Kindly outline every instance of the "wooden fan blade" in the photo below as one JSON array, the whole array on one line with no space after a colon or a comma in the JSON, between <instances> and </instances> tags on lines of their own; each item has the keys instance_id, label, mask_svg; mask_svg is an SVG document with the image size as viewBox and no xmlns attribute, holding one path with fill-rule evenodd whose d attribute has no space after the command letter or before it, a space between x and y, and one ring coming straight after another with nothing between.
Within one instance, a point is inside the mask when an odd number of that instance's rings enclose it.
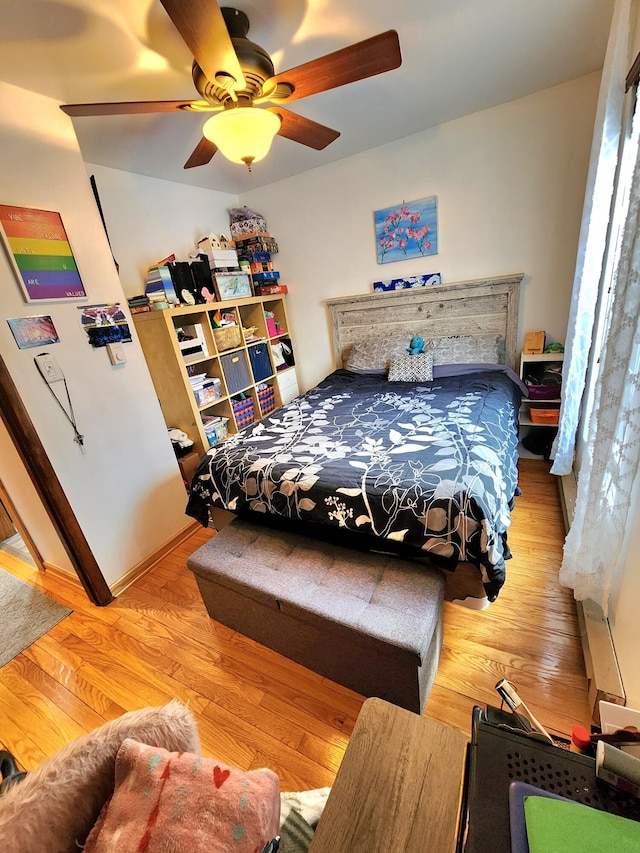
<instances>
[{"instance_id":1,"label":"wooden fan blade","mask_svg":"<svg viewBox=\"0 0 640 853\"><path fill-rule=\"evenodd\" d=\"M267 109L281 118L281 126L278 132L279 135L317 150L322 150L340 136L339 132L321 124L278 106Z\"/></svg>"},{"instance_id":2,"label":"wooden fan blade","mask_svg":"<svg viewBox=\"0 0 640 853\"><path fill-rule=\"evenodd\" d=\"M291 84L295 90L286 98L287 102L325 91L397 68L402 63L398 35L395 30L390 30L276 75L266 82L264 88L266 92L274 83Z\"/></svg>"},{"instance_id":3,"label":"wooden fan blade","mask_svg":"<svg viewBox=\"0 0 640 853\"><path fill-rule=\"evenodd\" d=\"M203 102L197 101L141 101L139 102L120 102L61 105L61 109L71 117L86 116L118 115L151 113L160 113L192 108L202 112L207 110L199 105Z\"/></svg>"},{"instance_id":4,"label":"wooden fan blade","mask_svg":"<svg viewBox=\"0 0 640 853\"><path fill-rule=\"evenodd\" d=\"M203 136L185 164L184 169L205 165L210 162L218 149L216 145Z\"/></svg>"},{"instance_id":5,"label":"wooden fan blade","mask_svg":"<svg viewBox=\"0 0 640 853\"><path fill-rule=\"evenodd\" d=\"M220 9L215 0L160 0L163 6L200 67L210 82L215 82L217 74L231 75L235 80L234 89L239 91L246 88L246 82Z\"/></svg>"}]
</instances>

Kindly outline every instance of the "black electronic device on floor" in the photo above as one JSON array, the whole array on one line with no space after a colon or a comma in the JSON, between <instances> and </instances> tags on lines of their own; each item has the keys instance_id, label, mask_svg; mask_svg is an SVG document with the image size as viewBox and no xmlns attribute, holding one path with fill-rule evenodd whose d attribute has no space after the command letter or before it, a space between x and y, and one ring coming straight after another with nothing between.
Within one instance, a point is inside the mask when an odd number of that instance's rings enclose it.
<instances>
[{"instance_id":1,"label":"black electronic device on floor","mask_svg":"<svg viewBox=\"0 0 640 853\"><path fill-rule=\"evenodd\" d=\"M524 721L516 715L487 705L486 711L475 706L472 717L472 735L467 754L460 830L457 853L511 853L511 839L509 809L509 784L515 781L525 782L547 791L589 806L640 821L640 801L597 780L595 774L595 759L544 742L536 732L516 729Z\"/></svg>"}]
</instances>

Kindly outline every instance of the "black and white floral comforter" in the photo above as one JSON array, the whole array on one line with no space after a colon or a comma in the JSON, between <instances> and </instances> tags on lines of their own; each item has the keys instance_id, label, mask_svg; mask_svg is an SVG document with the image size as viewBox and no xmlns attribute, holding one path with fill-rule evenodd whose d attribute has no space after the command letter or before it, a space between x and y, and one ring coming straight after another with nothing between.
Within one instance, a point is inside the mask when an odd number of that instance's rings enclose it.
<instances>
[{"instance_id":1,"label":"black and white floral comforter","mask_svg":"<svg viewBox=\"0 0 640 853\"><path fill-rule=\"evenodd\" d=\"M517 416L521 393L506 371L490 370L441 378L427 384L387 382L386 377L355 374L339 369L306 394L204 454L192 482L186 513L207 525L210 505L241 513L252 511L367 533L381 539L410 545L450 568L463 559L479 565L488 598L494 601L505 579L506 536L512 503L517 487Z\"/></svg>"}]
</instances>

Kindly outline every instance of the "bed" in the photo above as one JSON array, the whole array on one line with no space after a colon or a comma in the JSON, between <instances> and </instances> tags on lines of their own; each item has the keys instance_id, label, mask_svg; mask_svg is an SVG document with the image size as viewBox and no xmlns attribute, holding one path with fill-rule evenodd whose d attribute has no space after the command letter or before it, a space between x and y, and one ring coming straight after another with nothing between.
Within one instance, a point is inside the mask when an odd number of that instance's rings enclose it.
<instances>
[{"instance_id":1,"label":"bed","mask_svg":"<svg viewBox=\"0 0 640 853\"><path fill-rule=\"evenodd\" d=\"M271 526L293 527L303 533L356 547L394 553L450 569L473 566L487 600L494 601L504 583L510 513L517 490L517 416L523 387L514 371L520 275L332 300L328 304L338 368L316 386L261 421L208 451L199 463L191 487L186 513L207 525L212 507L265 520ZM418 334L427 342L427 353L433 361L432 372L411 381L389 381L389 366L396 368L413 335Z\"/></svg>"}]
</instances>

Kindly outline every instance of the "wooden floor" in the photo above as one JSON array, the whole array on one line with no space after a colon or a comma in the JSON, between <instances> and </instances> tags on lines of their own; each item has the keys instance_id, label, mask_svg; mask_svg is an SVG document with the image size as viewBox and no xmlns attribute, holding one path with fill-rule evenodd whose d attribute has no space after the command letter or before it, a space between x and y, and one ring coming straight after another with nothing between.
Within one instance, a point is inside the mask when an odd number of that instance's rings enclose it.
<instances>
[{"instance_id":1,"label":"wooden floor","mask_svg":"<svg viewBox=\"0 0 640 853\"><path fill-rule=\"evenodd\" d=\"M128 710L163 703L174 697L188 703L196 714L204 753L245 769L268 765L279 774L282 790L299 790L331 785L364 698L209 620L185 559L211 535L201 530L103 609L90 605L81 589L0 552L0 565L75 611L20 655L0 669L0 740L28 770L72 739ZM482 613L445 603L444 647L436 680L425 713L469 733L472 706L500 703L493 685L503 677L510 679L541 722L552 732L566 734L574 723L588 726L587 687L573 595L557 583L564 533L556 479L548 474L548 463L522 459L520 483L524 494L517 499L509 541L515 558L507 563L507 582L498 600Z\"/></svg>"}]
</instances>

